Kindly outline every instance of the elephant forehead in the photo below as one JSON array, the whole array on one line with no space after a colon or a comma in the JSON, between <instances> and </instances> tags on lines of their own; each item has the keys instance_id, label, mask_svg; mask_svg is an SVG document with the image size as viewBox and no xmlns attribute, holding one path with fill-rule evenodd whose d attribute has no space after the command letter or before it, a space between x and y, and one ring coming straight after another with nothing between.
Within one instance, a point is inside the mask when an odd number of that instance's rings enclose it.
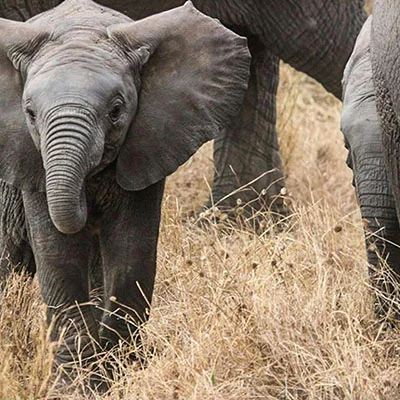
<instances>
[{"instance_id":1,"label":"elephant forehead","mask_svg":"<svg viewBox=\"0 0 400 400\"><path fill-rule=\"evenodd\" d=\"M30 70L33 74L47 72L55 68L70 65L80 65L90 70L100 70L106 68L113 70L118 70L121 72L129 68L128 61L122 50L117 46L107 37L100 38L100 37L76 30L73 37L63 38L48 42L39 52L32 63Z\"/></svg>"},{"instance_id":2,"label":"elephant forehead","mask_svg":"<svg viewBox=\"0 0 400 400\"><path fill-rule=\"evenodd\" d=\"M106 71L104 69L95 70L76 65L61 65L42 74L37 74L29 79L26 86L24 96L32 98L43 98L43 93L47 93L45 97L51 102L55 102L57 97L64 98L70 96L87 97L89 102L106 101L109 97L121 92L124 93L126 89L126 85L124 85L120 75L112 71Z\"/></svg>"},{"instance_id":3,"label":"elephant forehead","mask_svg":"<svg viewBox=\"0 0 400 400\"><path fill-rule=\"evenodd\" d=\"M82 62L86 60L89 64L97 63L101 66L116 66L115 60L117 57L119 66L124 58L122 50L111 41L107 33L107 28L112 25L133 21L125 15L87 0L66 0L57 7L32 18L26 22L39 27L46 27L47 31L51 33L50 39L44 44L34 58L34 63L37 69L45 69L56 64Z\"/></svg>"}]
</instances>

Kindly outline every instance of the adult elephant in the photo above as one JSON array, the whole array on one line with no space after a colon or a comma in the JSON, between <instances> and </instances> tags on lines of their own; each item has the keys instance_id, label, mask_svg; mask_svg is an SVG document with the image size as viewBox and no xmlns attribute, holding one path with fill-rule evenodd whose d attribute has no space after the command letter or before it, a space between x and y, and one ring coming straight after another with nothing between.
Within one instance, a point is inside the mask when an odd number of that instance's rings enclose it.
<instances>
[{"instance_id":1,"label":"adult elephant","mask_svg":"<svg viewBox=\"0 0 400 400\"><path fill-rule=\"evenodd\" d=\"M234 205L238 196L246 203L252 201L252 205L256 208L267 206L277 213L284 212L282 200L279 196L281 188L285 185L276 129L276 98L279 76L279 59L283 60L299 70L306 73L319 81L324 87L338 98L341 98L341 80L345 64L349 57L359 31L366 17L363 7L365 0L279 0L248 0L244 1L226 0L193 0L195 6L204 13L217 18L225 25L239 34L247 36L252 57L251 74L248 91L239 117L235 126L225 130L224 134L219 136L214 144L215 174L212 195L215 203L239 187L261 176L267 171L273 171L257 180L245 191L229 197L224 203L228 208ZM161 11L183 4L184 0L101 0L100 3L124 13L136 20ZM5 0L0 3L0 17L24 20L41 11L59 4L61 0Z\"/></svg>"},{"instance_id":2,"label":"adult elephant","mask_svg":"<svg viewBox=\"0 0 400 400\"><path fill-rule=\"evenodd\" d=\"M362 216L366 226L366 242L372 282L378 292L376 298L376 311L379 316L400 318L400 298L399 294L400 276L400 228L399 224L400 210L400 61L398 45L400 38L400 6L397 1L387 0L375 0L373 14L364 25L357 40L355 48L344 73L344 94L342 118L342 128L349 151L348 163L354 172L354 181Z\"/></svg>"}]
</instances>

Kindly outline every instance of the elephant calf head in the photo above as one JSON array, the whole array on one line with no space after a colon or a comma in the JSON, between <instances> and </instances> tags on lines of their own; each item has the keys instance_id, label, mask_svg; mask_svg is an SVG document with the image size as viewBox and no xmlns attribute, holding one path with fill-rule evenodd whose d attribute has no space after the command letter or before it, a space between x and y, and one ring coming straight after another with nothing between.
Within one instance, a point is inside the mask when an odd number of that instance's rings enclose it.
<instances>
[{"instance_id":1,"label":"elephant calf head","mask_svg":"<svg viewBox=\"0 0 400 400\"><path fill-rule=\"evenodd\" d=\"M215 20L205 16L196 10L190 2L181 7L135 22L123 15L87 0L67 0L59 6L24 23L0 19L0 178L22 190L33 191L46 191L50 216L57 229L64 233L74 233L82 229L86 222L87 214L84 183L86 179L115 161L118 185L127 190L141 190L167 176L190 157L203 143L211 139L238 114L247 85L250 58L245 39L232 33Z\"/></svg>"}]
</instances>

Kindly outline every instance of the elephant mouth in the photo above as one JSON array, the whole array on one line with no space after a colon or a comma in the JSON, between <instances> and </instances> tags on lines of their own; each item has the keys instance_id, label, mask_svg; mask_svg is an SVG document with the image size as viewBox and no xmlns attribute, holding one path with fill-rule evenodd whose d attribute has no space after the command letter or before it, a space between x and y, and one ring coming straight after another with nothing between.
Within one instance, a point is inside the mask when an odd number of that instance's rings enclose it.
<instances>
[{"instance_id":1,"label":"elephant mouth","mask_svg":"<svg viewBox=\"0 0 400 400\"><path fill-rule=\"evenodd\" d=\"M118 155L118 148L117 146L106 143L104 147L104 151L100 162L96 167L92 168L91 169L87 174L87 179L94 177L100 173L107 167L115 161Z\"/></svg>"}]
</instances>

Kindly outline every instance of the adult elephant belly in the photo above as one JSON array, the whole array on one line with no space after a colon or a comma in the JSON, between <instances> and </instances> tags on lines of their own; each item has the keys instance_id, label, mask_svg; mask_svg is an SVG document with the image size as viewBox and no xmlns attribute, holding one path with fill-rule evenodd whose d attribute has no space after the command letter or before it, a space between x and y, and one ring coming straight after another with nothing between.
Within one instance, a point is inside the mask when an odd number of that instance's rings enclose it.
<instances>
[{"instance_id":1,"label":"adult elephant belly","mask_svg":"<svg viewBox=\"0 0 400 400\"><path fill-rule=\"evenodd\" d=\"M316 79L337 97L341 99L341 80L345 64L350 56L357 36L366 18L363 0L351 0L347 1L339 0L282 0L278 1L264 0L237 1L233 0L196 0L195 5L204 12L220 19L225 25L243 30L249 34L259 38L267 50L299 70L306 73Z\"/></svg>"}]
</instances>

